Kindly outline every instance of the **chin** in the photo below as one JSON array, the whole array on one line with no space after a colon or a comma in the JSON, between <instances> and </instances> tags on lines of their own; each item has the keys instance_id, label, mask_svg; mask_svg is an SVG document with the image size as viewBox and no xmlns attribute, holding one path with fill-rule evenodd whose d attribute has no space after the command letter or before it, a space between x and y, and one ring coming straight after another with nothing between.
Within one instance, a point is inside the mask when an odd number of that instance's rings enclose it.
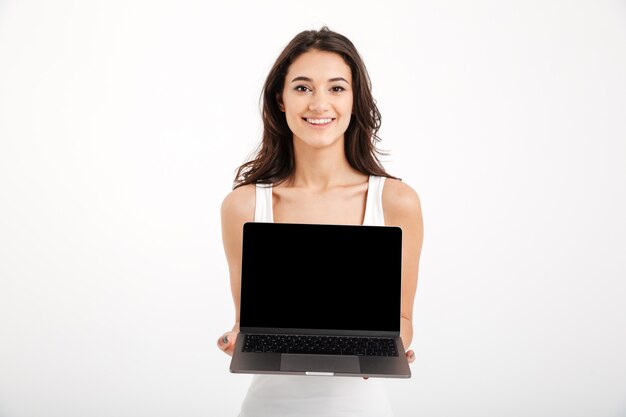
<instances>
[{"instance_id":1,"label":"chin","mask_svg":"<svg viewBox=\"0 0 626 417\"><path fill-rule=\"evenodd\" d=\"M303 139L296 139L308 147L316 149L321 149L331 147L339 142L342 138L307 138Z\"/></svg>"}]
</instances>

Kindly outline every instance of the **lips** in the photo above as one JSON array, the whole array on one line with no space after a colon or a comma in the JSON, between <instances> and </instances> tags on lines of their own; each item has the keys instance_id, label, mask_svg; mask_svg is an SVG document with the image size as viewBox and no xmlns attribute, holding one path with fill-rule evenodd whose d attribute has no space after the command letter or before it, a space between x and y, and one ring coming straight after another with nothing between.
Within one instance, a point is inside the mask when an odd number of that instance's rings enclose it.
<instances>
[{"instance_id":1,"label":"lips","mask_svg":"<svg viewBox=\"0 0 626 417\"><path fill-rule=\"evenodd\" d=\"M315 126L326 126L333 122L336 118L301 118L309 124Z\"/></svg>"}]
</instances>

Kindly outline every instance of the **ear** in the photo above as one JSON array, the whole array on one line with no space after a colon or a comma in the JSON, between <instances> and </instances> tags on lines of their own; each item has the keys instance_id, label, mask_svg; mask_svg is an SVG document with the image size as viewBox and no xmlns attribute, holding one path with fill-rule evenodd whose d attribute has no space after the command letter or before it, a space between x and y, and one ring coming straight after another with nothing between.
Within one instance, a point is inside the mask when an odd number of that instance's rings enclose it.
<instances>
[{"instance_id":1,"label":"ear","mask_svg":"<svg viewBox=\"0 0 626 417\"><path fill-rule=\"evenodd\" d=\"M276 100L279 106L279 108L281 112L285 112L284 103L283 105L282 97L280 93L276 93Z\"/></svg>"}]
</instances>

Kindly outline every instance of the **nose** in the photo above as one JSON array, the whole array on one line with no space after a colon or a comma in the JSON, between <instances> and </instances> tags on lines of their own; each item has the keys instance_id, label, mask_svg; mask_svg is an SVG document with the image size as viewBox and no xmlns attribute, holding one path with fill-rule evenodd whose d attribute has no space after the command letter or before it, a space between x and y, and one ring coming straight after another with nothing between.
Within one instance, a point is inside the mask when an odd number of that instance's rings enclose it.
<instances>
[{"instance_id":1,"label":"nose","mask_svg":"<svg viewBox=\"0 0 626 417\"><path fill-rule=\"evenodd\" d=\"M330 109L330 104L328 98L323 94L316 93L312 95L308 107L309 111L320 113L324 113Z\"/></svg>"}]
</instances>

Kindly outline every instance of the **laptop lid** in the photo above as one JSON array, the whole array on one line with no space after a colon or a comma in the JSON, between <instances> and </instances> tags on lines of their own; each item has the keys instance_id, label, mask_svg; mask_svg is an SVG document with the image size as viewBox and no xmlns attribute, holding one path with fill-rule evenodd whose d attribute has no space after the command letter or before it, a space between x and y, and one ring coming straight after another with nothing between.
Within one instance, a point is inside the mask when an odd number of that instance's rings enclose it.
<instances>
[{"instance_id":1,"label":"laptop lid","mask_svg":"<svg viewBox=\"0 0 626 417\"><path fill-rule=\"evenodd\" d=\"M310 333L379 335L398 335L400 330L402 230L398 227L386 226L342 225L251 222L244 224L241 280L240 328L242 332L275 332L298 333L304 330Z\"/></svg>"}]
</instances>

